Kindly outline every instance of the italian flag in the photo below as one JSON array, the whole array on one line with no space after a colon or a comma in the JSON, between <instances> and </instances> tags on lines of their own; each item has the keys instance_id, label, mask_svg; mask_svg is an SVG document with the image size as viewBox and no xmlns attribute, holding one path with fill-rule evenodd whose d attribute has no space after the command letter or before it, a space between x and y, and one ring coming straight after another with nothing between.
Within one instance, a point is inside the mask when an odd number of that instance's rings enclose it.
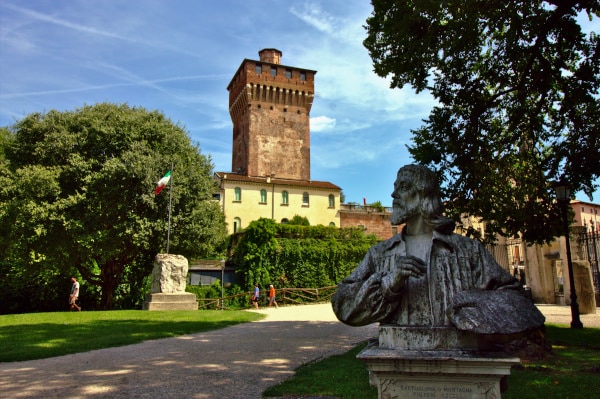
<instances>
[{"instance_id":1,"label":"italian flag","mask_svg":"<svg viewBox=\"0 0 600 399\"><path fill-rule=\"evenodd\" d=\"M154 191L155 196L156 195L160 194L163 189L164 189L170 180L171 176L171 171L168 171L158 182L156 187Z\"/></svg>"}]
</instances>

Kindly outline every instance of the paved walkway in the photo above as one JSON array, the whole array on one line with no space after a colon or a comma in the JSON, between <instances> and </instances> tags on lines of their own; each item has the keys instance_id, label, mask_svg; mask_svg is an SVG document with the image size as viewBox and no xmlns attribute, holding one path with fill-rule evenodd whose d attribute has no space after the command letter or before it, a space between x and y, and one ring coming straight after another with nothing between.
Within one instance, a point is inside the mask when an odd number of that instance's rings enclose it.
<instances>
[{"instance_id":1,"label":"paved walkway","mask_svg":"<svg viewBox=\"0 0 600 399\"><path fill-rule=\"evenodd\" d=\"M238 325L215 331L152 341L116 348L111 348L40 360L0 364L0 398L56 398L67 399L90 398L148 398L245 399L259 398L265 389L286 379L301 365L346 351L357 343L377 335L377 325L356 328L347 326L337 321L329 304L311 305L262 309L257 311L268 315L263 321ZM541 305L540 309L547 317L547 322L568 324L570 320L570 307ZM581 315L584 326L600 327L600 315Z\"/></svg>"}]
</instances>

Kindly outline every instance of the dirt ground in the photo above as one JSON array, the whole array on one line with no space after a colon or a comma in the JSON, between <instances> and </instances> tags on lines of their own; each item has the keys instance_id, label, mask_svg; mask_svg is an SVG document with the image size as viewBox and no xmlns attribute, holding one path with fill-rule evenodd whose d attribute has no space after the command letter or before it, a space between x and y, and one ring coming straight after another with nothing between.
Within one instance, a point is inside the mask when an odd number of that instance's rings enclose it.
<instances>
[{"instance_id":1,"label":"dirt ground","mask_svg":"<svg viewBox=\"0 0 600 399\"><path fill-rule=\"evenodd\" d=\"M266 320L229 327L220 330L146 342L123 347L105 349L40 360L0 364L0 398L55 398L68 399L91 398L157 398L236 399L259 398L265 389L290 377L299 366L348 350L358 343L377 335L377 324L364 327L349 327L337 321L329 304L254 309L253 311L267 314ZM565 306L539 305L540 309L550 323L570 324L570 308ZM600 317L598 313L580 316L584 326L600 328Z\"/></svg>"}]
</instances>

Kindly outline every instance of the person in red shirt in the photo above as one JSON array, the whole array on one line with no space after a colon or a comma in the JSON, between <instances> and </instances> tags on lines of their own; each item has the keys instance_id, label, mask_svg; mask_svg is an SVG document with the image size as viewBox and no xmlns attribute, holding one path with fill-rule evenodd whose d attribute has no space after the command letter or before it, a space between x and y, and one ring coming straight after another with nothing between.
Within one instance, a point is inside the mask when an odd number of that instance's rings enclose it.
<instances>
[{"instance_id":1,"label":"person in red shirt","mask_svg":"<svg viewBox=\"0 0 600 399\"><path fill-rule=\"evenodd\" d=\"M269 292L269 302L268 307L270 307L274 304L277 309L278 307L278 305L275 299L276 298L274 286L272 285L270 285Z\"/></svg>"}]
</instances>

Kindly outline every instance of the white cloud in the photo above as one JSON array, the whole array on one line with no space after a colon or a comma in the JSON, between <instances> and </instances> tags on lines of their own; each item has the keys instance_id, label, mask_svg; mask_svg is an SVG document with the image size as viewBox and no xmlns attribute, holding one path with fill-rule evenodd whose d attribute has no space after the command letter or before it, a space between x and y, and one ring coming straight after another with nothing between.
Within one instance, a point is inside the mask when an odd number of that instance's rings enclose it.
<instances>
[{"instance_id":1,"label":"white cloud","mask_svg":"<svg viewBox=\"0 0 600 399\"><path fill-rule=\"evenodd\" d=\"M319 132L330 131L335 127L336 123L336 119L325 116L319 116L315 117L310 117L310 126L311 132Z\"/></svg>"}]
</instances>

